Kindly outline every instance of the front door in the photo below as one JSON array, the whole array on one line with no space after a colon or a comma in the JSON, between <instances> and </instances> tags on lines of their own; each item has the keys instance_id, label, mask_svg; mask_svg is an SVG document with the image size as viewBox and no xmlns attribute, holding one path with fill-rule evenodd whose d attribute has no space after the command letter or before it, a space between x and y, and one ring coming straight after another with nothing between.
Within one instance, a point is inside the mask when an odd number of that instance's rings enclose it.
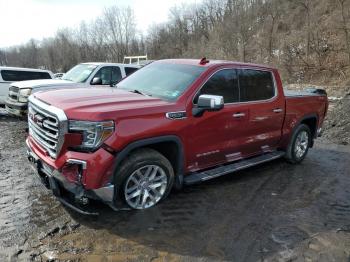
<instances>
[{"instance_id":1,"label":"front door","mask_svg":"<svg viewBox=\"0 0 350 262\"><path fill-rule=\"evenodd\" d=\"M96 85L105 86L112 86L118 83L122 78L122 76L120 68L117 66L106 66L99 69L99 70L95 75L93 78L100 78L100 81L102 81L98 84Z\"/></svg>"},{"instance_id":2,"label":"front door","mask_svg":"<svg viewBox=\"0 0 350 262\"><path fill-rule=\"evenodd\" d=\"M196 95L193 102L195 106L197 102L199 95L214 95L223 96L225 104L223 110L212 112L205 112L201 117L191 117L190 121L192 125L188 128L187 141L188 151L187 160L187 169L192 172L197 170L211 167L240 157L236 152L240 152L240 147L242 142L243 136L240 131L242 127L246 124L246 117L233 117L237 110L242 114L244 110L239 110L236 103L239 101L239 91L236 70L232 69L223 69L218 71L210 77Z\"/></svg>"}]
</instances>

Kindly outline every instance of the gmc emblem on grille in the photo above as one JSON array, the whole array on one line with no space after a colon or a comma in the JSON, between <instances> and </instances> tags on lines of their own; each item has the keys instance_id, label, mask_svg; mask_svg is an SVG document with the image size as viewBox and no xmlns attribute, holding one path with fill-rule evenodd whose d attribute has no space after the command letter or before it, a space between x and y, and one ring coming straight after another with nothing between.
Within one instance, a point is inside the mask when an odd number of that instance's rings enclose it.
<instances>
[{"instance_id":1,"label":"gmc emblem on grille","mask_svg":"<svg viewBox=\"0 0 350 262\"><path fill-rule=\"evenodd\" d=\"M31 120L36 124L41 127L43 126L43 122L44 118L40 115L36 114L34 114L31 112L30 111L29 115L28 115Z\"/></svg>"}]
</instances>

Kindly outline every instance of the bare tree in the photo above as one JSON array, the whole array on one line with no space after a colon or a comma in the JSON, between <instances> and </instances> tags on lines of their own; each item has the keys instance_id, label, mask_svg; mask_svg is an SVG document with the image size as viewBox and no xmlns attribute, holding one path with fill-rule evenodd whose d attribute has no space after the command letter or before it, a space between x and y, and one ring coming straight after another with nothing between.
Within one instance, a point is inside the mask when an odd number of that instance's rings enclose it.
<instances>
[{"instance_id":1,"label":"bare tree","mask_svg":"<svg viewBox=\"0 0 350 262\"><path fill-rule=\"evenodd\" d=\"M168 22L151 26L146 35L138 34L133 9L114 6L105 9L102 15L89 23L83 21L78 28L60 29L54 37L41 41L31 40L26 44L5 49L0 51L0 64L48 68L54 71L66 71L78 62L101 61L120 62L125 55L142 54L147 53L151 59L186 57L200 58L201 57L271 63L280 68L284 78L294 81L303 81L320 78L320 71L324 75L334 75L337 70L350 74L350 53L349 0L320 0L316 2L311 0L203 0L200 4L178 5L170 10Z\"/></svg>"},{"instance_id":2,"label":"bare tree","mask_svg":"<svg viewBox=\"0 0 350 262\"><path fill-rule=\"evenodd\" d=\"M0 50L0 64L1 66L5 66L7 65L7 61L6 52L1 50Z\"/></svg>"},{"instance_id":3,"label":"bare tree","mask_svg":"<svg viewBox=\"0 0 350 262\"><path fill-rule=\"evenodd\" d=\"M345 41L346 48L348 56L348 62L350 65L350 35L348 23L349 18L349 14L347 13L348 9L345 5L350 1L346 0L338 0L339 6L340 4L341 14L341 18L342 26L341 26L344 33Z\"/></svg>"},{"instance_id":4,"label":"bare tree","mask_svg":"<svg viewBox=\"0 0 350 262\"><path fill-rule=\"evenodd\" d=\"M271 59L273 55L274 36L275 32L276 25L280 16L281 12L281 1L279 0L270 0L266 5L266 11L267 15L270 19L270 26L268 32L268 57L269 57L268 61L271 62Z\"/></svg>"},{"instance_id":5,"label":"bare tree","mask_svg":"<svg viewBox=\"0 0 350 262\"><path fill-rule=\"evenodd\" d=\"M307 30L307 38L306 57L309 58L310 51L311 33L311 4L310 0L298 0L297 3L298 4L303 7L303 8L306 12Z\"/></svg>"},{"instance_id":6,"label":"bare tree","mask_svg":"<svg viewBox=\"0 0 350 262\"><path fill-rule=\"evenodd\" d=\"M106 44L109 48L112 53L112 59L117 60L122 60L124 54L130 53L129 47L132 41L135 37L136 29L135 19L133 11L131 8L122 9L116 6L115 6L105 9L104 16L104 20L106 28L105 35L107 40Z\"/></svg>"}]
</instances>

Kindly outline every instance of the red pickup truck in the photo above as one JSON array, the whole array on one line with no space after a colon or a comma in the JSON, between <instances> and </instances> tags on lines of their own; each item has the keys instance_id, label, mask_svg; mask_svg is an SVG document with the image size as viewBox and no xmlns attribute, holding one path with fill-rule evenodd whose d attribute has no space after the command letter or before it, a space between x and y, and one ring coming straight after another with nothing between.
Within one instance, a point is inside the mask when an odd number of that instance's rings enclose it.
<instances>
[{"instance_id":1,"label":"red pickup truck","mask_svg":"<svg viewBox=\"0 0 350 262\"><path fill-rule=\"evenodd\" d=\"M306 92L284 92L278 70L266 66L225 61L185 60L159 60L144 67L119 83L116 88L63 89L36 93L29 97L29 134L27 141L29 160L36 164L37 171L43 181L63 203L84 214L91 199L101 200L115 209L127 208L145 209L153 206L166 197L172 188L180 189L184 185L190 185L282 157L294 164L302 161L318 136L328 108L327 94L321 90Z\"/></svg>"}]
</instances>

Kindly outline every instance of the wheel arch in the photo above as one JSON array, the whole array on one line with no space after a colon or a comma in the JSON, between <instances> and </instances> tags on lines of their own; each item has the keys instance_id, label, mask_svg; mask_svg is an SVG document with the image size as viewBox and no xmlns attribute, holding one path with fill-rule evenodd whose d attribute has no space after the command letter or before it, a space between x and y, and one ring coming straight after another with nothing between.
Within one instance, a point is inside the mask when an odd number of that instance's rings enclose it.
<instances>
[{"instance_id":1,"label":"wheel arch","mask_svg":"<svg viewBox=\"0 0 350 262\"><path fill-rule=\"evenodd\" d=\"M301 125L299 124L304 124L308 126L309 127L313 138L316 138L317 136L318 119L319 119L317 114L312 114L310 115L304 116L299 122L297 126Z\"/></svg>"},{"instance_id":2,"label":"wheel arch","mask_svg":"<svg viewBox=\"0 0 350 262\"><path fill-rule=\"evenodd\" d=\"M169 161L174 169L175 176L175 180L174 187L177 189L181 189L183 184L184 164L184 153L183 144L181 140L178 136L172 135L168 135L166 136L162 136L134 141L128 145L119 152L117 154L116 160L114 164L113 171L113 182L115 181L118 168L126 157L136 150L143 148L151 148L157 151L166 157Z\"/></svg>"},{"instance_id":3,"label":"wheel arch","mask_svg":"<svg viewBox=\"0 0 350 262\"><path fill-rule=\"evenodd\" d=\"M314 139L317 138L317 130L319 118L317 114L307 114L309 115L305 115L301 118L299 120L295 125L293 128L289 139L292 139L292 137L296 130L301 124L305 124L306 125L310 128L312 139L310 146L310 148L312 148L314 143Z\"/></svg>"}]
</instances>

